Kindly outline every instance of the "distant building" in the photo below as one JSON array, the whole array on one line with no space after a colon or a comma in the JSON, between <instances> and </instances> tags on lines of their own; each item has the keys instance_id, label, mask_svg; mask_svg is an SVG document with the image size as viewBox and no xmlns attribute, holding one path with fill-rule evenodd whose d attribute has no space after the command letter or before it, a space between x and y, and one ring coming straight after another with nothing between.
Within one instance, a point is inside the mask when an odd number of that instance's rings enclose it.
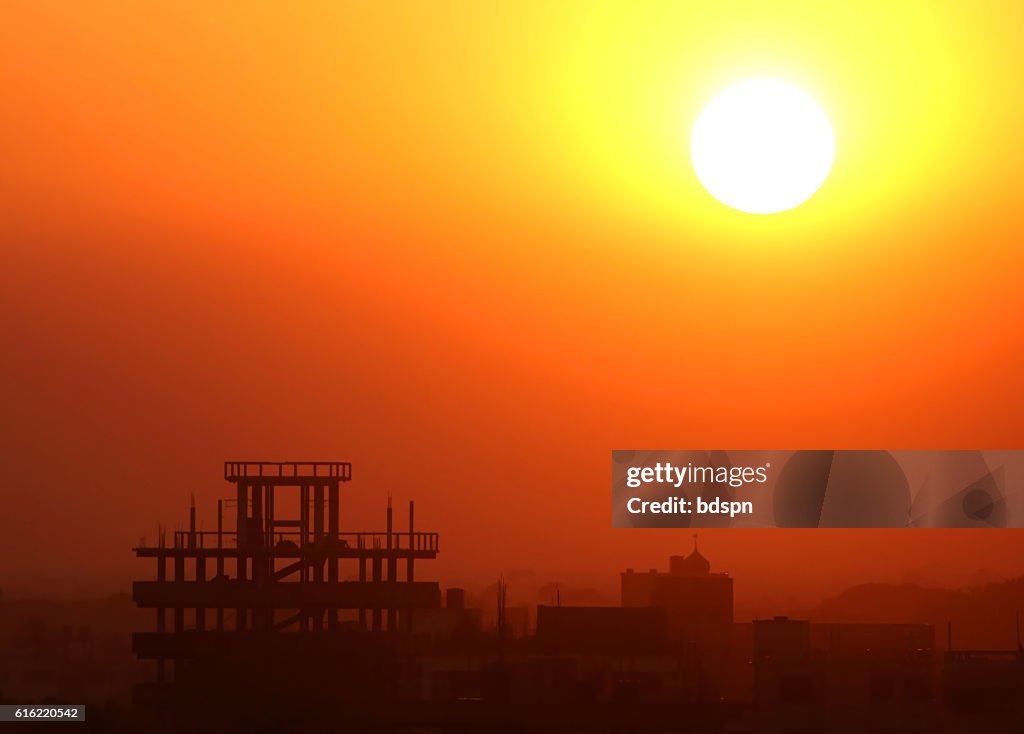
<instances>
[{"instance_id":1,"label":"distant building","mask_svg":"<svg viewBox=\"0 0 1024 734\"><path fill-rule=\"evenodd\" d=\"M648 607L547 606L541 604L537 609L537 622L536 637L539 649L547 654L576 653L618 655L644 655L663 654L668 646L667 616L664 609Z\"/></svg>"},{"instance_id":2,"label":"distant building","mask_svg":"<svg viewBox=\"0 0 1024 734\"><path fill-rule=\"evenodd\" d=\"M753 621L753 698L762 731L812 731L823 726L825 730L925 732L935 730L938 664L934 653L934 626L922 624L820 624L784 617Z\"/></svg>"},{"instance_id":3,"label":"distant building","mask_svg":"<svg viewBox=\"0 0 1024 734\"><path fill-rule=\"evenodd\" d=\"M530 608L524 604L517 606L507 606L504 611L505 621L505 630L508 635L518 638L523 638L528 636L531 632Z\"/></svg>"},{"instance_id":4,"label":"distant building","mask_svg":"<svg viewBox=\"0 0 1024 734\"><path fill-rule=\"evenodd\" d=\"M753 621L753 663L795 664L802 665L811 659L811 626L809 621L793 619L783 616L778 616L768 620L761 619Z\"/></svg>"},{"instance_id":5,"label":"distant building","mask_svg":"<svg viewBox=\"0 0 1024 734\"><path fill-rule=\"evenodd\" d=\"M952 650L945 653L941 682L941 695L944 709L952 731L962 732L987 731L1024 731L1024 649L1019 646L1017 651Z\"/></svg>"},{"instance_id":6,"label":"distant building","mask_svg":"<svg viewBox=\"0 0 1024 734\"><path fill-rule=\"evenodd\" d=\"M479 635L482 629L482 610L478 608L466 608L465 603L465 589L452 587L445 591L445 607L421 609L412 617L412 631L415 636L427 638L431 643L463 640Z\"/></svg>"},{"instance_id":7,"label":"distant building","mask_svg":"<svg viewBox=\"0 0 1024 734\"><path fill-rule=\"evenodd\" d=\"M733 621L733 579L726 573L712 572L710 562L700 553L694 535L694 550L687 556L670 556L668 573L652 569L647 573L638 573L628 568L621 576L621 602L623 607L656 607L665 610L670 638L700 652L710 653L727 649L731 638Z\"/></svg>"},{"instance_id":8,"label":"distant building","mask_svg":"<svg viewBox=\"0 0 1024 734\"><path fill-rule=\"evenodd\" d=\"M818 655L826 655L834 659L862 659L885 660L927 658L931 659L936 648L935 627L930 624L865 623L812 623L811 628L811 644L813 652Z\"/></svg>"}]
</instances>

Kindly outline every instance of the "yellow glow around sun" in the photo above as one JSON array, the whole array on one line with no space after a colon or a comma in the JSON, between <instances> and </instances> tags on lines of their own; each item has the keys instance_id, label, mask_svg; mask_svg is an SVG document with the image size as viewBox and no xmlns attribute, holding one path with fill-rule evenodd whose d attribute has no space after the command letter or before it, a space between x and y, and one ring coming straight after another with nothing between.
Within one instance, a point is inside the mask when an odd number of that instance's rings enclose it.
<instances>
[{"instance_id":1,"label":"yellow glow around sun","mask_svg":"<svg viewBox=\"0 0 1024 734\"><path fill-rule=\"evenodd\" d=\"M704 186L718 201L744 212L760 214L778 213L799 206L817 191L828 175L834 158L834 136L826 116L811 98L794 86L775 80L751 80L732 86L712 100L702 112L694 128L691 141L691 156L696 175Z\"/></svg>"}]
</instances>

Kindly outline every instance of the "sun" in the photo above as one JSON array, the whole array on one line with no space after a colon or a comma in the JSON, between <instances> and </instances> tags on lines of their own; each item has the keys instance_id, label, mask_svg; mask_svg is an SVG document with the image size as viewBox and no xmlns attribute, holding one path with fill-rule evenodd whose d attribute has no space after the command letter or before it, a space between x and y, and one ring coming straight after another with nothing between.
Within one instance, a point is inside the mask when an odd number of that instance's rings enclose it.
<instances>
[{"instance_id":1,"label":"sun","mask_svg":"<svg viewBox=\"0 0 1024 734\"><path fill-rule=\"evenodd\" d=\"M833 162L835 149L834 135L826 115L808 95L792 85L776 80L750 80L732 86L713 99L704 109L696 122L691 139L691 157L697 177L710 194L721 203L744 212L759 214L771 214L795 208L812 196L826 180Z\"/></svg>"}]
</instances>

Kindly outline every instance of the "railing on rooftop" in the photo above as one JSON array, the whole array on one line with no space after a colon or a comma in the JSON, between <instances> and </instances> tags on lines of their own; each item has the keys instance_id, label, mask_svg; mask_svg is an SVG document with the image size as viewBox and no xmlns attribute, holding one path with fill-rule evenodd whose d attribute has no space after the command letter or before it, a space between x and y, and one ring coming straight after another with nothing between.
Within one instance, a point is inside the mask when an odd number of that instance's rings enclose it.
<instances>
[{"instance_id":1,"label":"railing on rooftop","mask_svg":"<svg viewBox=\"0 0 1024 734\"><path fill-rule=\"evenodd\" d=\"M333 538L328 535L321 536L319 540L306 544L307 547L330 547L361 550L388 550L388 534L384 532L370 532L368 533L340 533ZM237 547L237 532L196 531L180 530L174 532L173 545L174 549L218 549L218 536L222 547ZM433 552L438 552L439 534L435 532L392 532L390 550ZM301 548L301 532L294 531L277 531L263 536L264 546L277 547L280 543L290 542Z\"/></svg>"},{"instance_id":2,"label":"railing on rooftop","mask_svg":"<svg viewBox=\"0 0 1024 734\"><path fill-rule=\"evenodd\" d=\"M227 461L224 465L224 477L227 482L245 478L293 479L316 478L336 478L342 481L351 480L351 462L310 461L289 461L281 462L259 461Z\"/></svg>"}]
</instances>

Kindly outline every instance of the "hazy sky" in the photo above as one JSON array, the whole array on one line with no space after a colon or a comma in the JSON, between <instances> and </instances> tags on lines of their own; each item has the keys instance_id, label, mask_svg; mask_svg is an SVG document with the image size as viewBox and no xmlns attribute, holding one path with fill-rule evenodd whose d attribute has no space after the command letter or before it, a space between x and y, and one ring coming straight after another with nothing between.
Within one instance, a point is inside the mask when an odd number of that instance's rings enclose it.
<instances>
[{"instance_id":1,"label":"hazy sky","mask_svg":"<svg viewBox=\"0 0 1024 734\"><path fill-rule=\"evenodd\" d=\"M127 579L140 568L128 548L185 518L193 491L209 524L225 458L325 458L354 462L344 529L380 526L387 492L400 504L415 496L419 524L443 533L436 574L446 581L490 581L501 569L534 568L539 575L609 580L624 567L648 568L692 542L687 531L612 531L608 497L611 448L1014 448L1024 402L1021 172L1019 60L1024 14L1021 4L860 3L846 10L817 3L636 4L598 11L592 4L476 3L328 4L298 8L252 2L244 12L208 3L4 3L0 28L0 319L3 337L0 548L0 587L31 573ZM780 76L807 90L829 114L838 142L833 175L806 205L786 214L753 219L717 204L699 187L687 160L689 129L702 104L736 78ZM1024 532L725 532L701 540L716 567L735 573L740 594L813 592L868 578L971 579L978 568L1019 573Z\"/></svg>"}]
</instances>

